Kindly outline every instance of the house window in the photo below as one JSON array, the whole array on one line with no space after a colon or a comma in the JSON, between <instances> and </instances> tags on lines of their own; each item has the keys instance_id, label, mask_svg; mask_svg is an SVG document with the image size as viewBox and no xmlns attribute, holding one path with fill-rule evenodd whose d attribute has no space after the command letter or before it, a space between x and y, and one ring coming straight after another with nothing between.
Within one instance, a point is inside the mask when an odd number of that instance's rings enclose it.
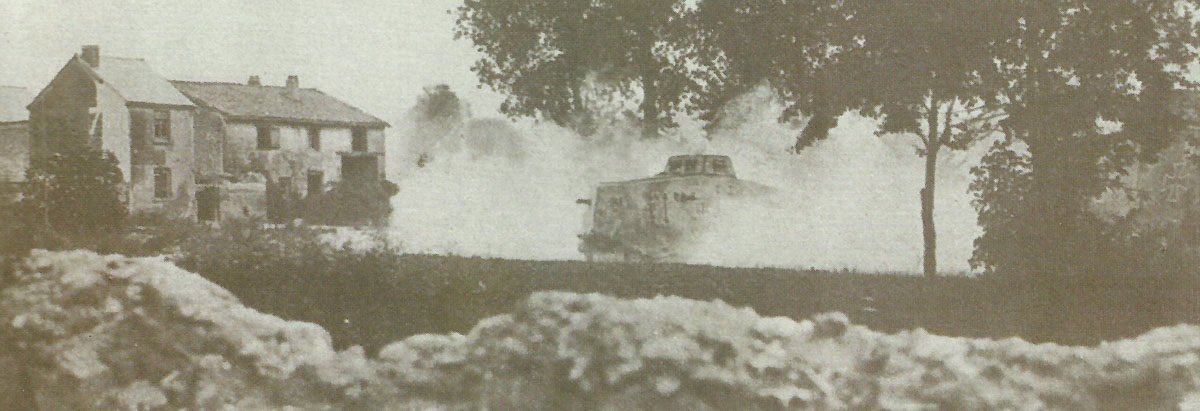
<instances>
[{"instance_id":1,"label":"house window","mask_svg":"<svg viewBox=\"0 0 1200 411\"><path fill-rule=\"evenodd\" d=\"M154 170L154 195L156 199L165 199L170 198L173 191L171 181L171 169L166 167L156 167Z\"/></svg>"},{"instance_id":2,"label":"house window","mask_svg":"<svg viewBox=\"0 0 1200 411\"><path fill-rule=\"evenodd\" d=\"M154 144L170 144L171 130L170 111L164 110L160 110L154 112Z\"/></svg>"},{"instance_id":3,"label":"house window","mask_svg":"<svg viewBox=\"0 0 1200 411\"><path fill-rule=\"evenodd\" d=\"M262 150L271 150L279 148L279 127L260 125L257 128L257 149Z\"/></svg>"},{"instance_id":4,"label":"house window","mask_svg":"<svg viewBox=\"0 0 1200 411\"><path fill-rule=\"evenodd\" d=\"M315 170L309 170L307 177L307 193L308 197L318 196L324 193L324 175L323 171Z\"/></svg>"},{"instance_id":5,"label":"house window","mask_svg":"<svg viewBox=\"0 0 1200 411\"><path fill-rule=\"evenodd\" d=\"M321 142L320 127L309 127L307 133L309 145L313 150L320 151L321 149Z\"/></svg>"},{"instance_id":6,"label":"house window","mask_svg":"<svg viewBox=\"0 0 1200 411\"><path fill-rule=\"evenodd\" d=\"M366 129L362 128L352 128L352 151L359 152L364 152L368 151L367 134Z\"/></svg>"},{"instance_id":7,"label":"house window","mask_svg":"<svg viewBox=\"0 0 1200 411\"><path fill-rule=\"evenodd\" d=\"M281 176L277 180L282 193L293 193L293 181L292 177L288 176Z\"/></svg>"}]
</instances>

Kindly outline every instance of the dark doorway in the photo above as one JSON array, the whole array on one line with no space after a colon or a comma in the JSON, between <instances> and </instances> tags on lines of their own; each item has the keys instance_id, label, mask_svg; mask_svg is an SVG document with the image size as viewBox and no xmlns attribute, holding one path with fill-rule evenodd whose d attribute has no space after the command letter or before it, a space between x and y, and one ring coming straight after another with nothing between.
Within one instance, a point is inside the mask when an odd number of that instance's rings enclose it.
<instances>
[{"instance_id":1,"label":"dark doorway","mask_svg":"<svg viewBox=\"0 0 1200 411\"><path fill-rule=\"evenodd\" d=\"M315 170L310 170L307 175L307 197L313 197L318 196L324 193L324 175L323 171Z\"/></svg>"},{"instance_id":2,"label":"dark doorway","mask_svg":"<svg viewBox=\"0 0 1200 411\"><path fill-rule=\"evenodd\" d=\"M220 195L218 187L205 187L196 193L197 205L197 216L200 221L216 221L219 214L220 202Z\"/></svg>"},{"instance_id":3,"label":"dark doorway","mask_svg":"<svg viewBox=\"0 0 1200 411\"><path fill-rule=\"evenodd\" d=\"M366 129L362 128L352 128L352 151L357 152L364 152L368 151L368 142Z\"/></svg>"}]
</instances>

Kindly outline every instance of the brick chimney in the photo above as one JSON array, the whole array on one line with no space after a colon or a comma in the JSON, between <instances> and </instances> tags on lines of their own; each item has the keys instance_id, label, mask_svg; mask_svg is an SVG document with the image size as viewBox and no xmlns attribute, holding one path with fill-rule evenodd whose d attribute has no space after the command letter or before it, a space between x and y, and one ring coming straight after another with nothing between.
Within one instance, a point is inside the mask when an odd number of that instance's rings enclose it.
<instances>
[{"instance_id":1,"label":"brick chimney","mask_svg":"<svg viewBox=\"0 0 1200 411\"><path fill-rule=\"evenodd\" d=\"M81 56L82 60L86 62L91 67L96 68L100 66L100 51L98 45L82 45Z\"/></svg>"},{"instance_id":2,"label":"brick chimney","mask_svg":"<svg viewBox=\"0 0 1200 411\"><path fill-rule=\"evenodd\" d=\"M297 75L288 75L286 82L286 94L289 98L294 99L299 99L299 80Z\"/></svg>"},{"instance_id":3,"label":"brick chimney","mask_svg":"<svg viewBox=\"0 0 1200 411\"><path fill-rule=\"evenodd\" d=\"M252 86L262 86L260 76L256 75L251 75L247 81L247 85Z\"/></svg>"}]
</instances>

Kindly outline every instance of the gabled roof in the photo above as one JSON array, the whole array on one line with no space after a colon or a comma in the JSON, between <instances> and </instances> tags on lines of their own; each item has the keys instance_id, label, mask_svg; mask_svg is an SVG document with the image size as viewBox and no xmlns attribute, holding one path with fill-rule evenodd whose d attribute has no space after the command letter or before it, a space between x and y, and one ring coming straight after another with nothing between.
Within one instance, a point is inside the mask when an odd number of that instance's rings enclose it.
<instances>
[{"instance_id":1,"label":"gabled roof","mask_svg":"<svg viewBox=\"0 0 1200 411\"><path fill-rule=\"evenodd\" d=\"M32 96L27 89L22 87L10 86L0 86L0 123L22 121L28 120L29 114L26 105L32 100Z\"/></svg>"},{"instance_id":2,"label":"gabled roof","mask_svg":"<svg viewBox=\"0 0 1200 411\"><path fill-rule=\"evenodd\" d=\"M74 61L89 70L119 93L127 102L179 106L193 106L192 102L175 88L164 78L155 72L145 60L139 59L105 56L101 56L99 67L91 67L77 56Z\"/></svg>"},{"instance_id":3,"label":"gabled roof","mask_svg":"<svg viewBox=\"0 0 1200 411\"><path fill-rule=\"evenodd\" d=\"M175 106L194 107L191 101L177 90L165 79L152 70L147 62L141 59L106 56L100 57L100 67L92 67L76 54L64 66L58 75L69 68L78 68L100 83L114 90L129 103L136 103ZM39 102L50 86L46 85L30 104L30 106Z\"/></svg>"},{"instance_id":4,"label":"gabled roof","mask_svg":"<svg viewBox=\"0 0 1200 411\"><path fill-rule=\"evenodd\" d=\"M250 85L236 83L172 81L172 84L198 105L216 110L234 119L252 121L276 121L311 124L375 127L389 127L387 123L380 119L320 91L312 88L297 88L291 91L286 87Z\"/></svg>"}]
</instances>

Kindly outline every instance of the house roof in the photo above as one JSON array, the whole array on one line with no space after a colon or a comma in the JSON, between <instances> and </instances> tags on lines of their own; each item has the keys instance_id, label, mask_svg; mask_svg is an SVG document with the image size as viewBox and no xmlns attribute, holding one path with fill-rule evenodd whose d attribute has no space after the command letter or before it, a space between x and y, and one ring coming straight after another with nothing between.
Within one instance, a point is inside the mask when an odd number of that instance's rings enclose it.
<instances>
[{"instance_id":1,"label":"house roof","mask_svg":"<svg viewBox=\"0 0 1200 411\"><path fill-rule=\"evenodd\" d=\"M32 96L27 89L21 87L0 85L0 123L22 121L28 120L29 114L26 105L32 100Z\"/></svg>"},{"instance_id":2,"label":"house roof","mask_svg":"<svg viewBox=\"0 0 1200 411\"><path fill-rule=\"evenodd\" d=\"M94 73L98 78L109 85L121 95L127 102L179 106L193 106L194 104L174 87L164 78L154 71L146 61L141 59L105 56L101 56L99 67L91 67L76 55L75 62Z\"/></svg>"},{"instance_id":3,"label":"house roof","mask_svg":"<svg viewBox=\"0 0 1200 411\"><path fill-rule=\"evenodd\" d=\"M214 109L236 119L255 121L278 121L315 124L327 124L374 127L389 127L386 122L344 102L315 89L309 88L296 88L292 94L287 87L249 85L236 83L172 81L175 86L198 105Z\"/></svg>"}]
</instances>

